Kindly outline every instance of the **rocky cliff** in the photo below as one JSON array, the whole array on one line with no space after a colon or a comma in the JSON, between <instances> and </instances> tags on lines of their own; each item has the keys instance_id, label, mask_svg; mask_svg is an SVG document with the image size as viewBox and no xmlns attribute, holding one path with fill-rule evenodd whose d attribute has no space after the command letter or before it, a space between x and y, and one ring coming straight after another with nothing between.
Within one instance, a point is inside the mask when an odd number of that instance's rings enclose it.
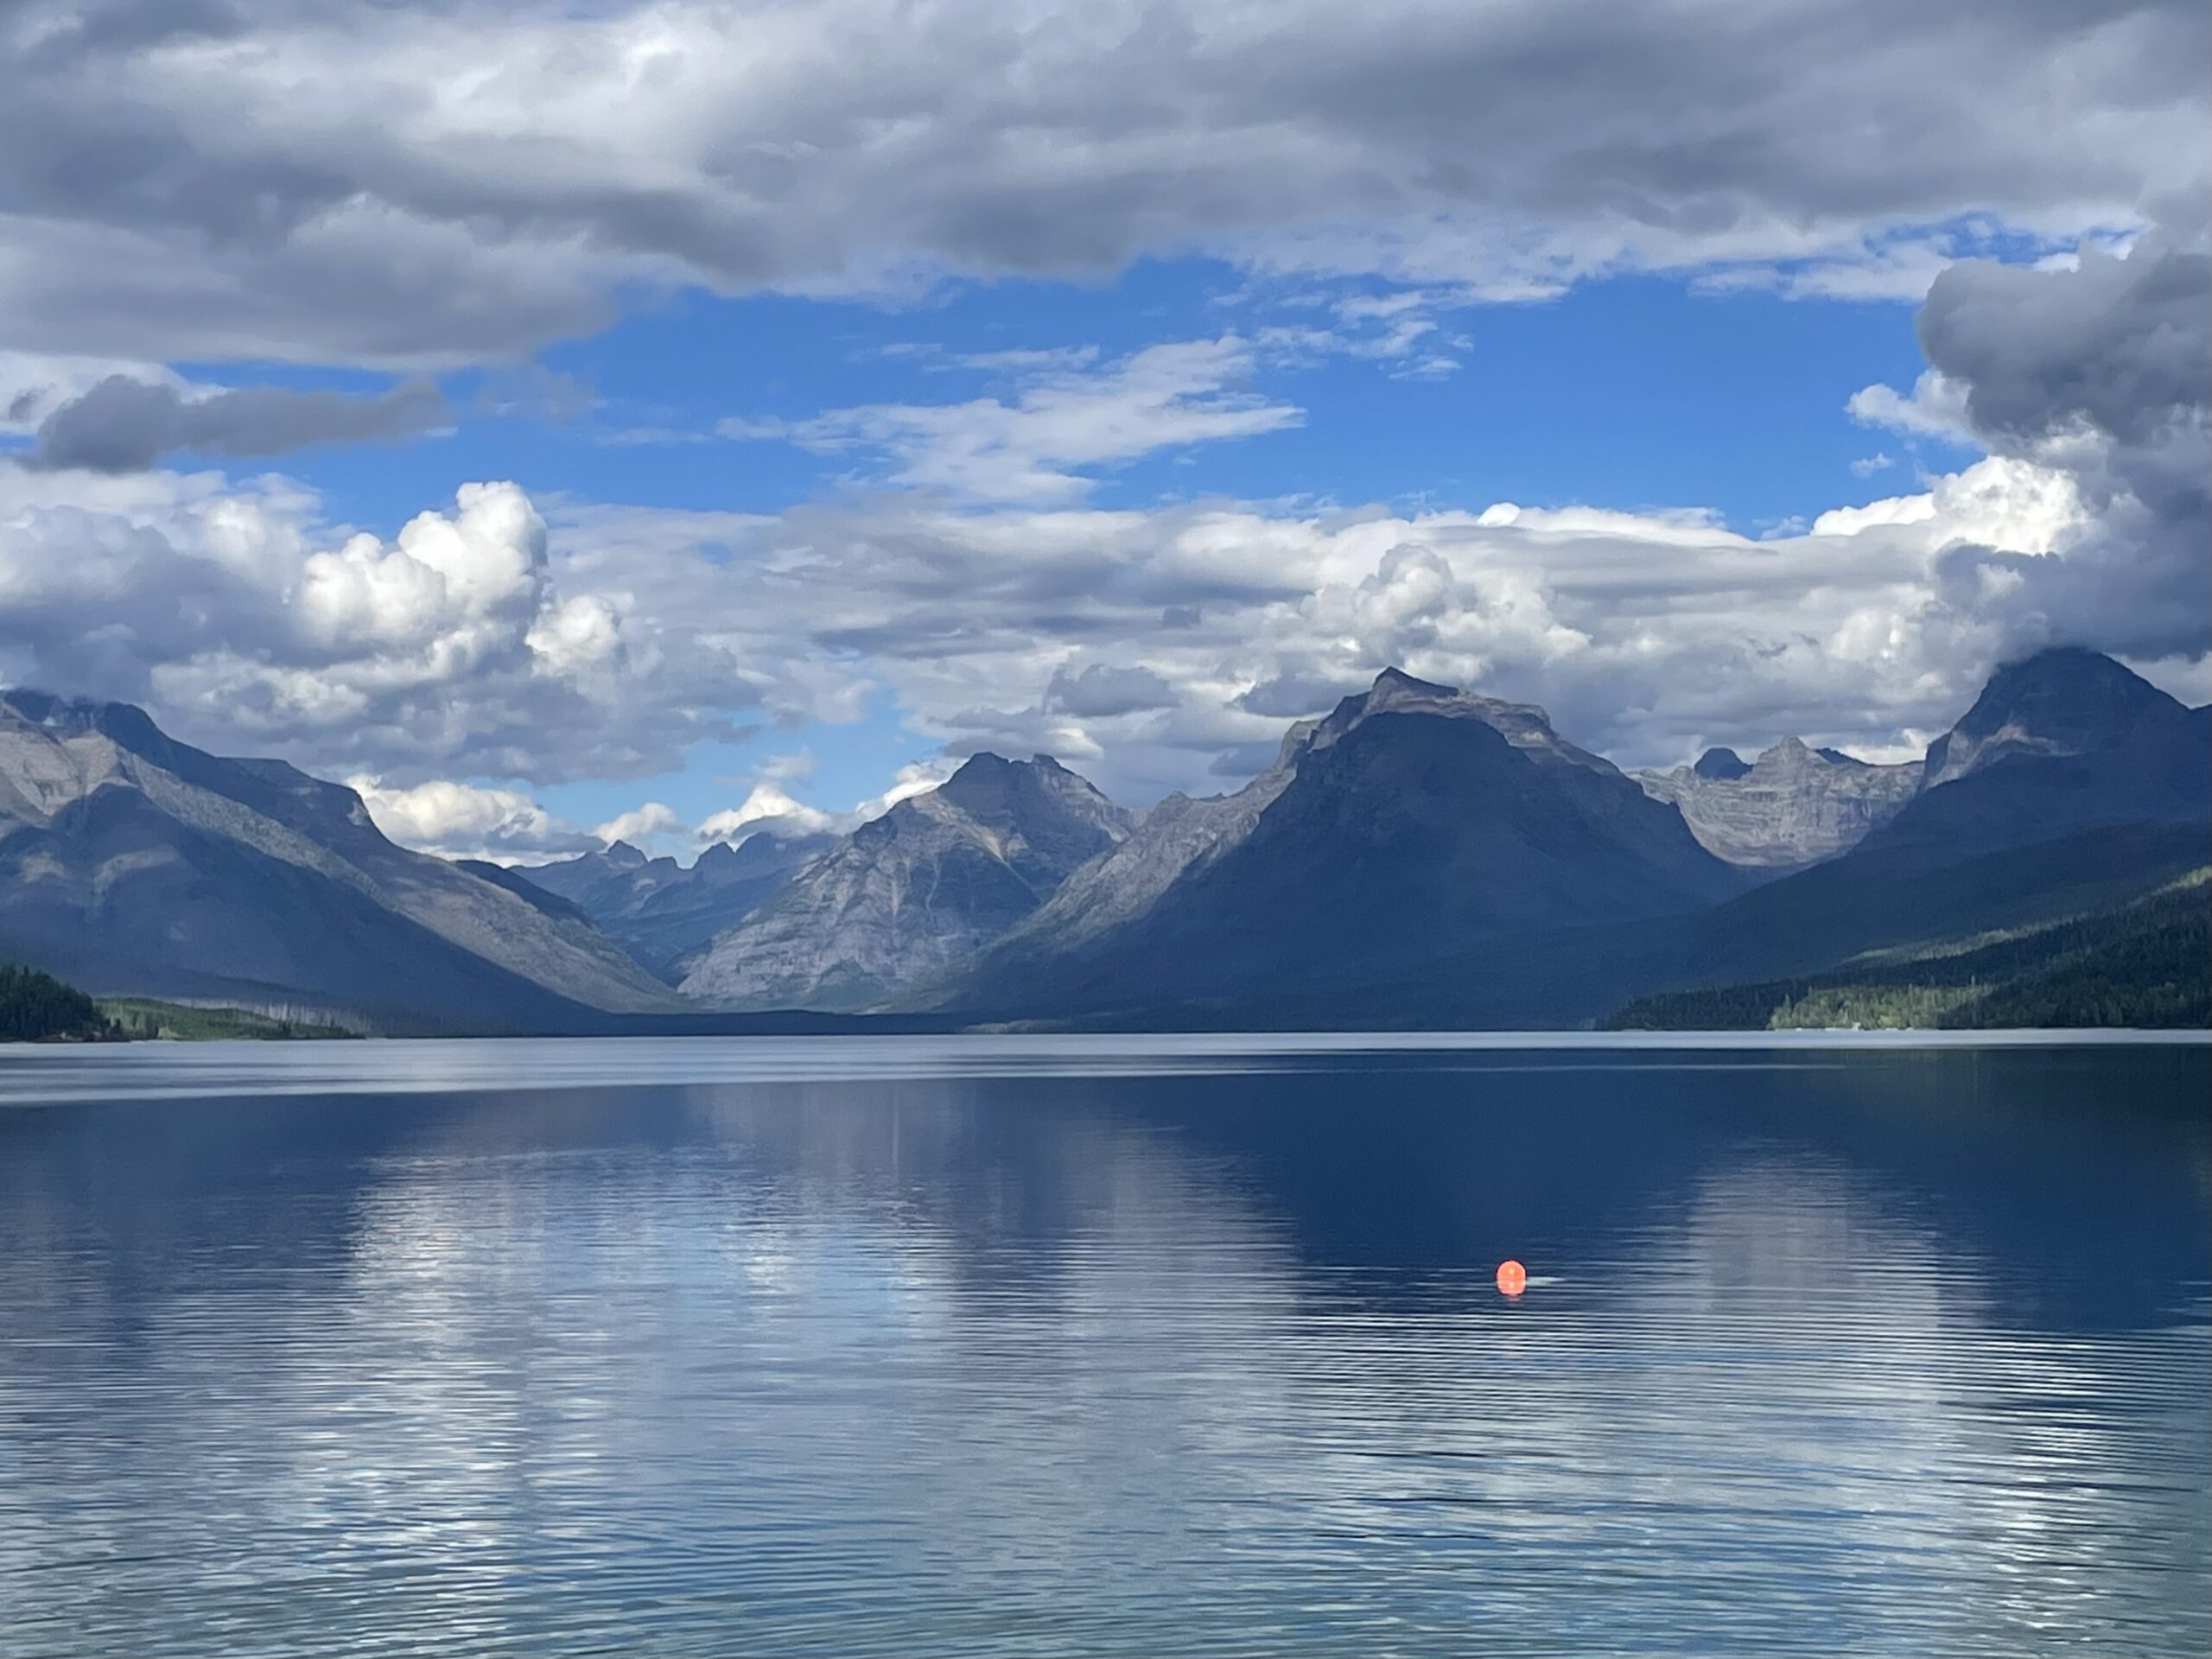
<instances>
[{"instance_id":1,"label":"rocky cliff","mask_svg":"<svg viewBox=\"0 0 2212 1659\"><path fill-rule=\"evenodd\" d=\"M981 753L937 790L901 801L813 861L751 917L715 939L681 982L684 995L722 1008L864 1007L963 958L1039 907L1075 869L1126 839L1135 817L1046 756L1022 762Z\"/></svg>"},{"instance_id":2,"label":"rocky cliff","mask_svg":"<svg viewBox=\"0 0 2212 1659\"><path fill-rule=\"evenodd\" d=\"M1921 787L1922 763L1877 766L1831 749L1813 749L1792 736L1768 749L1747 766L1730 749L1709 750L1695 765L1662 772L1645 771L1632 774L1649 795L1675 805L1701 846L1732 864L1763 868L1796 868L1841 853L1891 816Z\"/></svg>"}]
</instances>

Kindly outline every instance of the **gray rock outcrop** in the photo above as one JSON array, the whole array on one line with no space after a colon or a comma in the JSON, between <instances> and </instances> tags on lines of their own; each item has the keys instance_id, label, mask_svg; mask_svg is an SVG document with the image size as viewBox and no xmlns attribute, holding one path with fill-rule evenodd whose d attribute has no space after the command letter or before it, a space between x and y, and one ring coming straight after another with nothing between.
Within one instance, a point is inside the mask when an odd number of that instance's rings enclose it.
<instances>
[{"instance_id":1,"label":"gray rock outcrop","mask_svg":"<svg viewBox=\"0 0 2212 1659\"><path fill-rule=\"evenodd\" d=\"M1834 750L1811 748L1793 736L1768 749L1746 766L1732 750L1709 749L1694 766L1633 773L1648 795L1676 805L1698 842L1716 855L1741 867L1782 869L1801 868L1846 851L1890 817L1921 788L1922 765L1874 766Z\"/></svg>"},{"instance_id":2,"label":"gray rock outcrop","mask_svg":"<svg viewBox=\"0 0 2212 1659\"><path fill-rule=\"evenodd\" d=\"M721 1007L846 1009L869 1007L903 987L949 968L1038 909L1073 871L1128 837L1135 817L1047 756L1020 762L979 753L937 790L901 801L813 861L749 918L714 941L680 982L685 995Z\"/></svg>"}]
</instances>

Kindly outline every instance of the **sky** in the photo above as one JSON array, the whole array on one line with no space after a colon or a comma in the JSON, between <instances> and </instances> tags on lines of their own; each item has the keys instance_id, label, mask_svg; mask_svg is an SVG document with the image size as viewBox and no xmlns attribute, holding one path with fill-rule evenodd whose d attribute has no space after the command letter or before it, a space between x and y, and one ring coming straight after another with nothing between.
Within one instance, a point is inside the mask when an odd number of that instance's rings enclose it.
<instances>
[{"instance_id":1,"label":"sky","mask_svg":"<svg viewBox=\"0 0 2212 1659\"><path fill-rule=\"evenodd\" d=\"M389 834L429 849L529 861L626 839L687 859L715 839L847 826L982 751L1052 753L1129 804L1234 787L1268 762L1288 721L1320 712L1388 666L1545 706L1562 732L1630 766L1799 736L1884 760L1915 757L1999 663L2054 642L2109 650L2193 702L2212 697L2212 15L2201 4L1509 0L1228 3L387 0L22 0L0 11L0 682L140 704L179 738L353 782Z\"/></svg>"}]
</instances>

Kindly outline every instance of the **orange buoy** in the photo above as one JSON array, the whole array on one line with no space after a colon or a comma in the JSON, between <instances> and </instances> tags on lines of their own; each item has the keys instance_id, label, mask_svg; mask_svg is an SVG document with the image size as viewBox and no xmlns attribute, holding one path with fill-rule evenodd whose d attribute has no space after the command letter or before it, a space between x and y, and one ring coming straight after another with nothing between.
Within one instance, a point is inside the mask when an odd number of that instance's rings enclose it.
<instances>
[{"instance_id":1,"label":"orange buoy","mask_svg":"<svg viewBox=\"0 0 2212 1659\"><path fill-rule=\"evenodd\" d=\"M1526 1289L1528 1274L1522 1264L1516 1260L1508 1259L1499 1265L1496 1273L1496 1284L1500 1292L1510 1297L1517 1297Z\"/></svg>"}]
</instances>

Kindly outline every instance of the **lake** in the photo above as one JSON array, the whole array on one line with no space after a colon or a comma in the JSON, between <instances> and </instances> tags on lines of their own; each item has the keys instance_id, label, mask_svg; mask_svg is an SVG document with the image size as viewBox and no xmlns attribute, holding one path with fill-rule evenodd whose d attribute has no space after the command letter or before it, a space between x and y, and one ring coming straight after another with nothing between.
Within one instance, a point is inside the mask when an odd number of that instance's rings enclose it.
<instances>
[{"instance_id":1,"label":"lake","mask_svg":"<svg viewBox=\"0 0 2212 1659\"><path fill-rule=\"evenodd\" d=\"M213 1045L0 1051L0 1653L1408 1653L2203 1654L2212 1645L2212 1052L2202 1046L1573 1040L1142 1038ZM1492 1281L1508 1255L1531 1274L1517 1300Z\"/></svg>"}]
</instances>

